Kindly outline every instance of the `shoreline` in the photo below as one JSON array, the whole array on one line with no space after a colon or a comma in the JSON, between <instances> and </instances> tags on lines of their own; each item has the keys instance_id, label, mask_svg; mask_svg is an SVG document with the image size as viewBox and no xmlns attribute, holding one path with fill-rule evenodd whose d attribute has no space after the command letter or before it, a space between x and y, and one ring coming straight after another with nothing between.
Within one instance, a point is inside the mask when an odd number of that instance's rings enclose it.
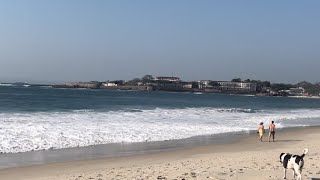
<instances>
[{"instance_id":1,"label":"shoreline","mask_svg":"<svg viewBox=\"0 0 320 180\"><path fill-rule=\"evenodd\" d=\"M295 98L308 99L320 99L320 96L289 96L287 97Z\"/></svg>"},{"instance_id":2,"label":"shoreline","mask_svg":"<svg viewBox=\"0 0 320 180\"><path fill-rule=\"evenodd\" d=\"M32 151L15 153L1 153L0 156L0 170L3 169L27 166L48 164L55 163L60 163L74 161L90 160L101 159L136 156L137 155L145 155L157 153L177 151L184 149L191 149L197 147L215 145L226 145L235 143L240 140L256 134L256 130L250 130L246 131L239 131L217 134L193 136L188 138L159 141L118 143L102 144L79 147L73 147L67 148ZM276 130L279 133L307 128L316 128L320 126L300 126L296 127L287 127ZM41 155L41 159L37 158Z\"/></svg>"},{"instance_id":3,"label":"shoreline","mask_svg":"<svg viewBox=\"0 0 320 180\"><path fill-rule=\"evenodd\" d=\"M159 153L164 152L177 151L183 149L190 149L194 147L201 146L221 144L227 144L235 142L241 138L248 136L256 131L251 130L249 131L242 131L208 135L203 135L187 138L162 141L137 142L125 143L116 143L93 145L81 147L74 147L59 149L33 151L14 153L4 153L0 154L0 169L12 168L24 166L48 164L53 163L60 163L72 161L91 160L105 158L113 158Z\"/></svg>"},{"instance_id":4,"label":"shoreline","mask_svg":"<svg viewBox=\"0 0 320 180\"><path fill-rule=\"evenodd\" d=\"M81 147L74 147L59 149L54 149L33 151L14 153L0 153L0 170L3 169L27 166L48 164L57 163L61 163L73 161L91 160L112 158L127 157L139 155L145 155L157 153L177 151L185 149L191 149L197 147L215 145L226 145L234 143L240 140L256 134L256 130L250 130L246 131L239 131L216 134L194 136L189 138L160 141L139 142L121 143L116 143L93 145ZM320 127L320 126L300 126L296 127L287 127L276 130L278 132L289 131L304 128Z\"/></svg>"},{"instance_id":5,"label":"shoreline","mask_svg":"<svg viewBox=\"0 0 320 180\"><path fill-rule=\"evenodd\" d=\"M118 157L112 157L82 160L73 160L61 162L0 169L0 179L77 179L90 179L89 177L100 176L108 179L112 177L117 177L121 179L130 179L148 174L149 179L155 179L159 176L163 176L172 179L177 176L181 176L190 177L190 168L195 170L193 170L197 177L211 177L215 180L225 176L229 179L251 179L247 177L257 178L257 175L267 173L264 167L262 170L261 167L270 166L268 173L272 168L278 172L272 175L271 179L278 179L282 174L282 169L278 161L279 152L288 152L300 154L305 147L308 147L310 152L307 157L306 164L306 168L314 168L313 172L304 172L303 175L308 175L311 177L320 177L320 171L319 166L313 167L309 161L315 160L319 160L319 149L317 152L320 143L316 141L320 136L320 126L313 126L311 127L299 127L279 129L276 135L276 142L269 142L258 143L256 133L239 134L234 141L223 141L222 143L197 145L191 147L157 151L145 152L141 154L137 154ZM207 170L200 172L199 162L207 162L200 166L204 166L213 167L214 163L222 169L215 168L219 171L210 172ZM269 155L273 158L269 159L262 158L267 162L256 162L255 157ZM261 163L268 164L255 169L250 166L253 164ZM232 169L236 169L240 165L242 170L237 170L238 174L233 170L223 169L228 166ZM172 166L179 167L179 171L167 171ZM139 172L143 169L151 169L155 170L155 173L147 172ZM224 158L230 158L233 163L229 164ZM125 173L127 172L139 169L141 170L133 173ZM182 175L181 172L188 172L188 175ZM189 164L187 169L183 164ZM42 172L41 174L33 173L35 172Z\"/></svg>"}]
</instances>

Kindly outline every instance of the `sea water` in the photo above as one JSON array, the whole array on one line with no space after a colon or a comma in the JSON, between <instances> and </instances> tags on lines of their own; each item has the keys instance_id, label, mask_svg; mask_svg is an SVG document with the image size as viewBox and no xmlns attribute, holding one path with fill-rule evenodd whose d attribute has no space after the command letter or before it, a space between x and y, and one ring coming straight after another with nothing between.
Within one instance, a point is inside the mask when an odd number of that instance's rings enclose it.
<instances>
[{"instance_id":1,"label":"sea water","mask_svg":"<svg viewBox=\"0 0 320 180\"><path fill-rule=\"evenodd\" d=\"M217 134L231 132L256 130L260 122L264 122L266 127L271 121L275 121L277 128L290 127L320 125L320 99L303 99L283 97L265 97L234 95L157 92L125 91L94 90L86 89L56 89L48 87L24 87L7 85L0 87L0 153L13 153L40 150L68 148L101 144L155 141L162 141L187 138L195 136Z\"/></svg>"}]
</instances>

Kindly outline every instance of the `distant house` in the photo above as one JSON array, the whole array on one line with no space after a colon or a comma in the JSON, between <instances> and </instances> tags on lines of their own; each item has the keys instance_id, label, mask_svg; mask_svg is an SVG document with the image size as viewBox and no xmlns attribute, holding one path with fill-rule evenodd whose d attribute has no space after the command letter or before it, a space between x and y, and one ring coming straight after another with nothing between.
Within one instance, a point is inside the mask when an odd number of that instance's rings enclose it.
<instances>
[{"instance_id":1,"label":"distant house","mask_svg":"<svg viewBox=\"0 0 320 180\"><path fill-rule=\"evenodd\" d=\"M123 85L123 81L121 80L117 80L119 81L109 81L102 83L102 86L108 87L112 87L116 86Z\"/></svg>"},{"instance_id":2,"label":"distant house","mask_svg":"<svg viewBox=\"0 0 320 180\"><path fill-rule=\"evenodd\" d=\"M167 81L176 82L180 81L180 78L178 77L164 77L160 76L162 77L156 77L156 79L154 80L161 81Z\"/></svg>"},{"instance_id":3,"label":"distant house","mask_svg":"<svg viewBox=\"0 0 320 180\"><path fill-rule=\"evenodd\" d=\"M192 89L193 86L192 83L187 82L183 82L181 83L183 88L188 89Z\"/></svg>"},{"instance_id":4,"label":"distant house","mask_svg":"<svg viewBox=\"0 0 320 180\"><path fill-rule=\"evenodd\" d=\"M299 96L305 95L305 89L303 87L299 87L297 88L290 88L288 91L288 92L290 95Z\"/></svg>"},{"instance_id":5,"label":"distant house","mask_svg":"<svg viewBox=\"0 0 320 180\"><path fill-rule=\"evenodd\" d=\"M104 86L110 87L117 86L119 85L113 82L106 82L101 84Z\"/></svg>"},{"instance_id":6,"label":"distant house","mask_svg":"<svg viewBox=\"0 0 320 180\"><path fill-rule=\"evenodd\" d=\"M199 89L200 89L208 88L213 87L209 84L213 81L209 80L200 80L199 82L198 80L198 85Z\"/></svg>"}]
</instances>

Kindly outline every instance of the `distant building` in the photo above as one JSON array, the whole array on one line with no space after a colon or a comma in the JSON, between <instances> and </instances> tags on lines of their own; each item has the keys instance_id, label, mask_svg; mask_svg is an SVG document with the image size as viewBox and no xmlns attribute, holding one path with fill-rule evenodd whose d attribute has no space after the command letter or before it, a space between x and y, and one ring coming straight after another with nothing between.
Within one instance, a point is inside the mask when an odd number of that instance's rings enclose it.
<instances>
[{"instance_id":1,"label":"distant building","mask_svg":"<svg viewBox=\"0 0 320 180\"><path fill-rule=\"evenodd\" d=\"M101 86L114 87L112 86L117 86L119 85L113 82L106 82L101 84L103 85Z\"/></svg>"},{"instance_id":2,"label":"distant building","mask_svg":"<svg viewBox=\"0 0 320 180\"><path fill-rule=\"evenodd\" d=\"M188 89L192 89L193 85L192 87L192 83L186 83L182 85L184 89L185 88Z\"/></svg>"},{"instance_id":3,"label":"distant building","mask_svg":"<svg viewBox=\"0 0 320 180\"><path fill-rule=\"evenodd\" d=\"M156 79L154 80L161 81L169 81L176 82L180 81L180 78L176 77L156 77Z\"/></svg>"},{"instance_id":4,"label":"distant building","mask_svg":"<svg viewBox=\"0 0 320 180\"><path fill-rule=\"evenodd\" d=\"M102 83L102 86L108 87L112 87L116 86L123 85L123 81L122 80L119 80L115 81L109 81Z\"/></svg>"},{"instance_id":5,"label":"distant building","mask_svg":"<svg viewBox=\"0 0 320 180\"><path fill-rule=\"evenodd\" d=\"M288 92L290 95L299 96L305 95L305 89L303 87L299 87L297 88L290 88L288 91Z\"/></svg>"},{"instance_id":6,"label":"distant building","mask_svg":"<svg viewBox=\"0 0 320 180\"><path fill-rule=\"evenodd\" d=\"M198 88L200 89L204 89L210 87L211 87L210 84L211 81L209 80L202 80L198 81Z\"/></svg>"},{"instance_id":7,"label":"distant building","mask_svg":"<svg viewBox=\"0 0 320 180\"><path fill-rule=\"evenodd\" d=\"M256 92L256 83L243 82L239 82L223 81L217 81L217 83L221 86L219 87L223 90L232 91L243 91Z\"/></svg>"}]
</instances>

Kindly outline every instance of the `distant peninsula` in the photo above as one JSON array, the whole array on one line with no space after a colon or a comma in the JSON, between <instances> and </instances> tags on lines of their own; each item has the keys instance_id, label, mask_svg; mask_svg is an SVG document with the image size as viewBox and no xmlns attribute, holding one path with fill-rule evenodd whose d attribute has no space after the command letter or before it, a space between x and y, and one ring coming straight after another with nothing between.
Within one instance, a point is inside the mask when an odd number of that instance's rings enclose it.
<instances>
[{"instance_id":1,"label":"distant peninsula","mask_svg":"<svg viewBox=\"0 0 320 180\"><path fill-rule=\"evenodd\" d=\"M211 93L238 94L246 94L264 96L284 96L307 97L318 97L320 92L320 83L313 84L305 81L295 84L272 83L269 81L252 80L248 79L243 80L240 78L235 78L229 81L208 80L188 81L182 81L179 77L169 76L163 76L155 77L151 75L146 75L141 78L135 78L129 81L119 80L114 80L101 82L97 81L83 82L70 82L51 86L54 88L79 88L98 89L121 90L144 91L159 91L182 92Z\"/></svg>"}]
</instances>

